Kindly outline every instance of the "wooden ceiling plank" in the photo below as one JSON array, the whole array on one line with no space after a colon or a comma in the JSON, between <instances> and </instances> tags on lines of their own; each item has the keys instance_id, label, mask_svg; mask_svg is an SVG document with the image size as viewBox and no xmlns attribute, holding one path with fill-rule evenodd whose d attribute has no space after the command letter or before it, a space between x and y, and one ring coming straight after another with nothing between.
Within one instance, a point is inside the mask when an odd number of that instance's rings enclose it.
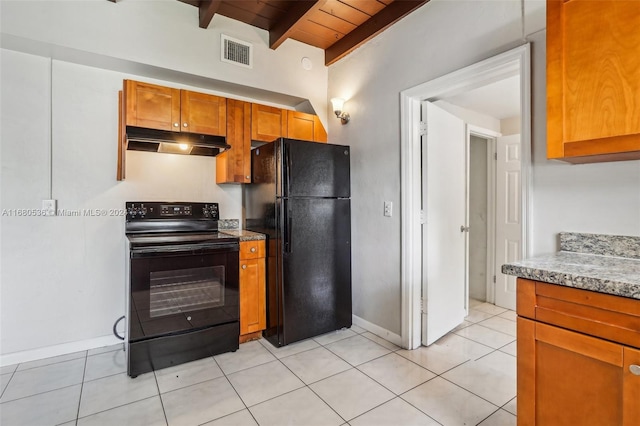
<instances>
[{"instance_id":1,"label":"wooden ceiling plank","mask_svg":"<svg viewBox=\"0 0 640 426\"><path fill-rule=\"evenodd\" d=\"M375 15L363 24L325 50L325 65L330 65L343 57L359 46L384 30L408 14L429 1L430 0L405 0L403 1L395 1Z\"/></svg>"},{"instance_id":2,"label":"wooden ceiling plank","mask_svg":"<svg viewBox=\"0 0 640 426\"><path fill-rule=\"evenodd\" d=\"M262 1L225 1L223 5L235 7L268 19L271 21L275 21L285 14L287 10L277 6L277 2L260 0Z\"/></svg>"},{"instance_id":3,"label":"wooden ceiling plank","mask_svg":"<svg viewBox=\"0 0 640 426\"><path fill-rule=\"evenodd\" d=\"M321 6L321 10L329 14L340 18L357 26L362 24L368 20L371 16L338 0L328 0L322 8Z\"/></svg>"},{"instance_id":4,"label":"wooden ceiling plank","mask_svg":"<svg viewBox=\"0 0 640 426\"><path fill-rule=\"evenodd\" d=\"M379 12L386 7L386 4L379 1L373 0L339 0L342 2L369 15L369 16L373 16Z\"/></svg>"},{"instance_id":5,"label":"wooden ceiling plank","mask_svg":"<svg viewBox=\"0 0 640 426\"><path fill-rule=\"evenodd\" d=\"M199 9L199 24L200 28L206 29L209 25L213 18L213 17L218 10L223 0L201 0L198 7Z\"/></svg>"},{"instance_id":6,"label":"wooden ceiling plank","mask_svg":"<svg viewBox=\"0 0 640 426\"><path fill-rule=\"evenodd\" d=\"M272 25L272 20L266 17L258 15L248 10L237 7L237 3L241 4L245 2L236 2L223 1L222 5L218 11L218 14L268 31L268 30Z\"/></svg>"},{"instance_id":7,"label":"wooden ceiling plank","mask_svg":"<svg viewBox=\"0 0 640 426\"><path fill-rule=\"evenodd\" d=\"M357 26L334 15L329 14L319 9L317 12L309 16L308 20L329 28L342 34L347 34L357 28Z\"/></svg>"},{"instance_id":8,"label":"wooden ceiling plank","mask_svg":"<svg viewBox=\"0 0 640 426\"><path fill-rule=\"evenodd\" d=\"M180 2L191 5L197 7L199 6L200 0L177 0Z\"/></svg>"},{"instance_id":9,"label":"wooden ceiling plank","mask_svg":"<svg viewBox=\"0 0 640 426\"><path fill-rule=\"evenodd\" d=\"M322 7L327 0L315 0L311 1L307 0L299 0L292 3L290 8L283 16L269 31L269 43L271 49L275 49L281 45L296 29L296 25L307 18L304 18L310 13Z\"/></svg>"},{"instance_id":10,"label":"wooden ceiling plank","mask_svg":"<svg viewBox=\"0 0 640 426\"><path fill-rule=\"evenodd\" d=\"M330 40L332 45L338 40L344 37L345 34L326 27L315 22L310 20L304 20L297 25L296 29L310 34L313 34L323 39Z\"/></svg>"},{"instance_id":11,"label":"wooden ceiling plank","mask_svg":"<svg viewBox=\"0 0 640 426\"><path fill-rule=\"evenodd\" d=\"M296 29L290 36L290 38L322 49L325 49L332 45L335 41L335 39L326 39L314 34L307 33L307 32Z\"/></svg>"}]
</instances>

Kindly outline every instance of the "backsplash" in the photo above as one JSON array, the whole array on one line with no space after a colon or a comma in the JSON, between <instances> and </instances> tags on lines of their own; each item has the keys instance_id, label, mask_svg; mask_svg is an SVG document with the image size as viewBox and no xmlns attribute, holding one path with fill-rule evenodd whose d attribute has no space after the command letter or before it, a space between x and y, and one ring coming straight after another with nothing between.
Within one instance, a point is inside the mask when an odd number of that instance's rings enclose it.
<instances>
[{"instance_id":1,"label":"backsplash","mask_svg":"<svg viewBox=\"0 0 640 426\"><path fill-rule=\"evenodd\" d=\"M640 259L640 237L597 234L589 234L565 232L560 232L560 250L562 251L620 257Z\"/></svg>"},{"instance_id":2,"label":"backsplash","mask_svg":"<svg viewBox=\"0 0 640 426\"><path fill-rule=\"evenodd\" d=\"M232 230L239 229L239 219L219 219L218 222L218 229L221 230Z\"/></svg>"}]
</instances>

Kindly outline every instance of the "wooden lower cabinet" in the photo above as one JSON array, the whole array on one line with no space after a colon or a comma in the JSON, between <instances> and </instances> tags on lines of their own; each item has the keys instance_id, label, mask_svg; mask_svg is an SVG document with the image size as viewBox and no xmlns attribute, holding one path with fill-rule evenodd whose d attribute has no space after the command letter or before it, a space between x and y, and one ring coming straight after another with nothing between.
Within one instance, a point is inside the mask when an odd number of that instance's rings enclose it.
<instances>
[{"instance_id":1,"label":"wooden lower cabinet","mask_svg":"<svg viewBox=\"0 0 640 426\"><path fill-rule=\"evenodd\" d=\"M265 329L266 325L266 316L265 247L265 240L259 241L244 241L240 243L240 280L239 284L240 290L240 341L242 342L260 337L261 331Z\"/></svg>"},{"instance_id":2,"label":"wooden lower cabinet","mask_svg":"<svg viewBox=\"0 0 640 426\"><path fill-rule=\"evenodd\" d=\"M518 388L518 425L575 425L588 426L615 425L628 426L640 424L640 301L532 281L518 279L518 338L517 342ZM621 336L625 343L617 342L615 336Z\"/></svg>"}]
</instances>

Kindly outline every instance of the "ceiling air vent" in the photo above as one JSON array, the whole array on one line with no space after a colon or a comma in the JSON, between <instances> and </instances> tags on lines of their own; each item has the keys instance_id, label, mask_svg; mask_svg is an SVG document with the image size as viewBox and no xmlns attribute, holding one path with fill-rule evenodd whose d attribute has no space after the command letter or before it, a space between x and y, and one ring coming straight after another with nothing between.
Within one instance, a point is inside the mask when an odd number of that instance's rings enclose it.
<instances>
[{"instance_id":1,"label":"ceiling air vent","mask_svg":"<svg viewBox=\"0 0 640 426\"><path fill-rule=\"evenodd\" d=\"M252 44L221 34L221 61L231 63L249 68L252 68Z\"/></svg>"}]
</instances>

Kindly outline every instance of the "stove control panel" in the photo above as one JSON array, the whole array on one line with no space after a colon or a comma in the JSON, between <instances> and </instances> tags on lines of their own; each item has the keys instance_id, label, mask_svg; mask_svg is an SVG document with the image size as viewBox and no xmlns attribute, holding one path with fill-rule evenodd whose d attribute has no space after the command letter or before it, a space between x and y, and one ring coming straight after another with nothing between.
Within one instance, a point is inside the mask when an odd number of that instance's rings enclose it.
<instances>
[{"instance_id":1,"label":"stove control panel","mask_svg":"<svg viewBox=\"0 0 640 426\"><path fill-rule=\"evenodd\" d=\"M219 220L219 208L217 203L180 203L158 202L126 202L126 209L127 213L126 217L126 221L152 219L172 219L176 220L185 219L200 219Z\"/></svg>"},{"instance_id":2,"label":"stove control panel","mask_svg":"<svg viewBox=\"0 0 640 426\"><path fill-rule=\"evenodd\" d=\"M165 204L160 206L160 215L164 217L169 216L173 217L180 216L192 216L192 210L191 205L166 204Z\"/></svg>"}]
</instances>

